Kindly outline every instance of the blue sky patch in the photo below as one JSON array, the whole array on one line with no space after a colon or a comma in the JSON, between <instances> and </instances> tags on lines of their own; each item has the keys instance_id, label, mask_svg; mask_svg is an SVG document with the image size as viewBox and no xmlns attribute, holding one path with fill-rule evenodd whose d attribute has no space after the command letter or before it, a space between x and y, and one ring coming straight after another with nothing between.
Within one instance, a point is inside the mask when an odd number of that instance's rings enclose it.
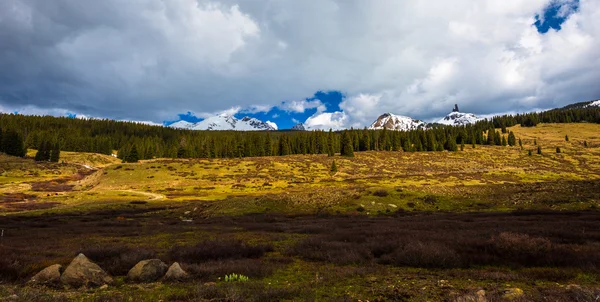
<instances>
[{"instance_id":1,"label":"blue sky patch","mask_svg":"<svg viewBox=\"0 0 600 302\"><path fill-rule=\"evenodd\" d=\"M572 13L576 12L579 8L579 0L564 2L555 0L550 3L550 5L544 9L542 15L538 14L535 17L536 22L533 24L537 27L538 32L543 34L548 32L551 28L557 31L561 31L561 26L567 19Z\"/></svg>"},{"instance_id":2,"label":"blue sky patch","mask_svg":"<svg viewBox=\"0 0 600 302\"><path fill-rule=\"evenodd\" d=\"M278 125L279 129L289 129L298 123L304 122L311 116L318 112L318 108L313 108L307 109L303 112L290 111L282 109L282 105L271 108L268 112L261 112L251 113L242 109L239 113L235 114L236 118L250 117L258 119L262 121L269 121L274 122ZM311 97L304 99L308 102L318 100L327 108L324 112L331 112L340 111L340 104L343 100L345 96L339 91L318 91ZM184 114L178 114L178 121L182 120L187 122L196 123L202 121L203 119L195 116L191 111ZM163 125L170 125L176 121L165 121Z\"/></svg>"}]
</instances>

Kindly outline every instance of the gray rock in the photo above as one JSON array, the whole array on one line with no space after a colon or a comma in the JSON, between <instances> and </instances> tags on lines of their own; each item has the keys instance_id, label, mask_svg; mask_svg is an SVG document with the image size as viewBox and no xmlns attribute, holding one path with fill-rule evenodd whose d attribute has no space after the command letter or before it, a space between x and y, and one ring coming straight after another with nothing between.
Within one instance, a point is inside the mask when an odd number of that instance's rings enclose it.
<instances>
[{"instance_id":1,"label":"gray rock","mask_svg":"<svg viewBox=\"0 0 600 302\"><path fill-rule=\"evenodd\" d=\"M166 281L180 281L184 280L188 278L188 274L183 270L179 264L180 263L174 262L169 268L167 272L164 277L165 282Z\"/></svg>"},{"instance_id":2,"label":"gray rock","mask_svg":"<svg viewBox=\"0 0 600 302\"><path fill-rule=\"evenodd\" d=\"M113 279L103 270L96 264L92 262L83 254L78 254L69 265L61 276L61 282L66 285L76 288L84 286L89 287L96 287L112 283Z\"/></svg>"},{"instance_id":3,"label":"gray rock","mask_svg":"<svg viewBox=\"0 0 600 302\"><path fill-rule=\"evenodd\" d=\"M148 260L141 261L132 268L129 272L127 276L129 281L138 282L153 282L158 280L164 276L167 271L168 267L165 263L158 259L152 259Z\"/></svg>"},{"instance_id":4,"label":"gray rock","mask_svg":"<svg viewBox=\"0 0 600 302\"><path fill-rule=\"evenodd\" d=\"M30 284L41 285L56 286L60 284L61 273L60 272L62 266L58 264L54 264L44 269L31 278L29 282Z\"/></svg>"}]
</instances>

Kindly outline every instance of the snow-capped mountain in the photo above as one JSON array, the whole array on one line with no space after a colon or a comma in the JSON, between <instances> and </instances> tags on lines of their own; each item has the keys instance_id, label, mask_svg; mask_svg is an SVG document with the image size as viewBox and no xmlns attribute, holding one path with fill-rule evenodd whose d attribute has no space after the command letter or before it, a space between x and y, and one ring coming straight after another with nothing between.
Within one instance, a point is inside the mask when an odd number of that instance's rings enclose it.
<instances>
[{"instance_id":1,"label":"snow-capped mountain","mask_svg":"<svg viewBox=\"0 0 600 302\"><path fill-rule=\"evenodd\" d=\"M300 131L306 131L307 129L307 128L303 123L299 123L295 125L291 128L291 130Z\"/></svg>"},{"instance_id":2,"label":"snow-capped mountain","mask_svg":"<svg viewBox=\"0 0 600 302\"><path fill-rule=\"evenodd\" d=\"M480 120L475 114L469 113L465 113L459 112L458 105L455 104L455 106L451 113L446 116L438 121L437 123L446 125L457 126L461 126L475 123Z\"/></svg>"},{"instance_id":3,"label":"snow-capped mountain","mask_svg":"<svg viewBox=\"0 0 600 302\"><path fill-rule=\"evenodd\" d=\"M372 123L368 129L377 130L385 129L392 130L405 131L417 129L426 127L426 124L422 121L413 119L411 117L395 115L390 113L385 113L378 117L376 121Z\"/></svg>"},{"instance_id":4,"label":"snow-capped mountain","mask_svg":"<svg viewBox=\"0 0 600 302\"><path fill-rule=\"evenodd\" d=\"M255 118L245 117L241 119L238 119L231 115L222 114L207 118L197 123L192 123L184 121L179 121L169 125L169 127L193 130L225 130L248 131L277 130L277 125L271 121L263 122Z\"/></svg>"}]
</instances>

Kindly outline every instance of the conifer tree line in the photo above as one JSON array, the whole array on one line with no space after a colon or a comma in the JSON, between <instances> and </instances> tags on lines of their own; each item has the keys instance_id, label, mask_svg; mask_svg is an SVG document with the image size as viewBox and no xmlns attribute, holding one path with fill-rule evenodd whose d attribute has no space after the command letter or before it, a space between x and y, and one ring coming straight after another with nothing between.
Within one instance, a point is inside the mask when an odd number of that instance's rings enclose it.
<instances>
[{"instance_id":1,"label":"conifer tree line","mask_svg":"<svg viewBox=\"0 0 600 302\"><path fill-rule=\"evenodd\" d=\"M0 151L14 156L24 156L27 148L41 150L40 160L52 160L53 155L61 151L92 152L106 154L118 153L118 157L127 162L153 158L222 158L289 155L294 154L320 154L352 156L358 151L399 151L410 152L433 151L456 151L466 145L501 145L515 146L518 138L506 128L519 124L526 127L534 126L541 122L548 123L589 122L600 123L600 108L557 109L544 112L501 116L464 126L444 126L438 125L426 130L399 131L383 130L352 129L341 131L263 131L259 132L219 131L201 131L185 130L127 122L94 119L88 120L63 117L37 116L27 116L12 114L0 114Z\"/></svg>"}]
</instances>

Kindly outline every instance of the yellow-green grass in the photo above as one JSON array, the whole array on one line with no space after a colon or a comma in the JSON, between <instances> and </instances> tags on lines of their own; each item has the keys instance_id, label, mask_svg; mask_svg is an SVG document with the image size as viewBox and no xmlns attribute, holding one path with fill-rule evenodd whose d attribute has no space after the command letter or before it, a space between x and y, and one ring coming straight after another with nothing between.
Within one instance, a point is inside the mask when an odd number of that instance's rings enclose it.
<instances>
[{"instance_id":1,"label":"yellow-green grass","mask_svg":"<svg viewBox=\"0 0 600 302\"><path fill-rule=\"evenodd\" d=\"M452 152L356 152L355 158L331 157L324 155L295 155L291 156L232 159L155 159L133 164L124 164L110 156L87 153L61 152L61 160L68 164L35 163L32 159L18 159L6 156L0 157L0 165L5 173L0 178L2 192L18 191L35 195L40 202L57 202L61 209L97 204L124 203L137 200L162 200L180 206L199 204L211 204L211 215L232 215L269 212L311 212L325 210L331 212L347 212L362 207L366 213L390 212L398 209L435 211L480 210L484 207L475 205L489 202L486 195L492 187L508 200L512 186L541 183L593 181L600 179L600 124L577 124L543 124L528 128L517 126L507 129L523 140L523 147L480 146L465 146L464 151ZM85 165L101 168L100 172L77 183L72 192L61 193L31 192L26 184L70 175L77 171L78 165ZM492 210L513 208L515 204L498 198L491 206ZM436 204L421 202L428 195L436 196ZM381 197L373 196L374 190L385 190L389 195ZM333 175L329 170L334 159L339 171ZM542 155L537 154L534 138L542 149ZM586 206L598 201L587 198ZM556 147L561 148L561 154L556 154ZM562 205L578 208L583 205ZM530 157L527 150L534 150ZM568 133L569 141L564 140Z\"/></svg>"}]
</instances>

